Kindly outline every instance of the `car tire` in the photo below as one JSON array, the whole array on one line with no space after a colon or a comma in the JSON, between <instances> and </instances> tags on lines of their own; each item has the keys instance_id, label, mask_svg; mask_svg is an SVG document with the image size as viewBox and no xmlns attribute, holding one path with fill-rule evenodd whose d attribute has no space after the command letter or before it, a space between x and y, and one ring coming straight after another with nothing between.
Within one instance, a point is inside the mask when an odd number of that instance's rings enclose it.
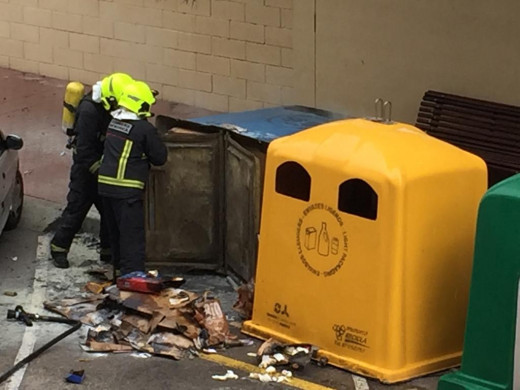
<instances>
[{"instance_id":1,"label":"car tire","mask_svg":"<svg viewBox=\"0 0 520 390\"><path fill-rule=\"evenodd\" d=\"M24 187L23 178L21 172L17 171L15 182L15 187L13 191L15 199L14 198L13 204L16 205L16 208L10 211L4 230L11 230L16 228L20 221L22 213L24 197Z\"/></svg>"}]
</instances>

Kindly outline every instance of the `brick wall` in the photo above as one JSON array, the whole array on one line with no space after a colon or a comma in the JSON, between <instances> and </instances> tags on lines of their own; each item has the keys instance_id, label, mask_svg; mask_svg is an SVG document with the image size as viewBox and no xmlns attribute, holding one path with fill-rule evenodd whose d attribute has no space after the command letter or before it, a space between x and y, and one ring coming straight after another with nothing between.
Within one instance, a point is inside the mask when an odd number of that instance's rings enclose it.
<instances>
[{"instance_id":1,"label":"brick wall","mask_svg":"<svg viewBox=\"0 0 520 390\"><path fill-rule=\"evenodd\" d=\"M115 71L123 71L148 82L161 92L161 98L220 111L237 111L291 103L293 70L292 59L292 30L293 0L0 0L0 66L62 79L93 83L105 75Z\"/></svg>"}]
</instances>

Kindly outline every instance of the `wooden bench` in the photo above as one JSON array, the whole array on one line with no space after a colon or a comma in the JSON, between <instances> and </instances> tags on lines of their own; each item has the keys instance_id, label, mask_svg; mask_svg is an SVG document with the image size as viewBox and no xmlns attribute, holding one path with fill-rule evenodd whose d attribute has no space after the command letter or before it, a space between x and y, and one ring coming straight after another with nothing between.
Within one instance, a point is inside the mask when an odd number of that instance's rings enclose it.
<instances>
[{"instance_id":1,"label":"wooden bench","mask_svg":"<svg viewBox=\"0 0 520 390\"><path fill-rule=\"evenodd\" d=\"M488 182L490 186L520 171L520 107L470 98L433 91L427 91L421 102L416 122L416 126L429 134L477 155L486 161L488 168Z\"/></svg>"}]
</instances>

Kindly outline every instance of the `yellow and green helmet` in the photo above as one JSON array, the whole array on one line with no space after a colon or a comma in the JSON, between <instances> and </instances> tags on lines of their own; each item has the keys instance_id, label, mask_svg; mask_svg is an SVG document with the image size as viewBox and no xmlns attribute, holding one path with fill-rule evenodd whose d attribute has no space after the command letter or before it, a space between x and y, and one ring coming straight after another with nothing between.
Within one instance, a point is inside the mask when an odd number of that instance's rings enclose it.
<instances>
[{"instance_id":1,"label":"yellow and green helmet","mask_svg":"<svg viewBox=\"0 0 520 390\"><path fill-rule=\"evenodd\" d=\"M107 110L113 110L117 108L124 89L128 85L134 82L133 78L127 74L123 73L114 73L102 79L101 86L101 100L103 107Z\"/></svg>"},{"instance_id":2,"label":"yellow and green helmet","mask_svg":"<svg viewBox=\"0 0 520 390\"><path fill-rule=\"evenodd\" d=\"M144 118L152 116L150 110L152 106L156 101L153 91L150 88L145 82L139 81L134 81L134 82L126 85L119 101L119 106L123 107L130 111L135 113L139 116Z\"/></svg>"}]
</instances>

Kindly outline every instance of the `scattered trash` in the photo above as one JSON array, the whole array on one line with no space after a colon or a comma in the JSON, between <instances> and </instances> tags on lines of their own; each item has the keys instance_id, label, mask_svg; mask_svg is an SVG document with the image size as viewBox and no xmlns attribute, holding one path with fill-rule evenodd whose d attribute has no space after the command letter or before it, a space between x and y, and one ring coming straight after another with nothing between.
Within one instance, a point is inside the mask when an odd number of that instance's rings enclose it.
<instances>
[{"instance_id":1,"label":"scattered trash","mask_svg":"<svg viewBox=\"0 0 520 390\"><path fill-rule=\"evenodd\" d=\"M15 262L18 260L18 257L16 256L12 257L11 256L11 260Z\"/></svg>"},{"instance_id":2,"label":"scattered trash","mask_svg":"<svg viewBox=\"0 0 520 390\"><path fill-rule=\"evenodd\" d=\"M128 324L131 327L136 328L143 333L146 334L150 332L150 323L149 319L141 317L142 316L131 314L124 314L121 319L122 322L121 327L126 328Z\"/></svg>"},{"instance_id":3,"label":"scattered trash","mask_svg":"<svg viewBox=\"0 0 520 390\"><path fill-rule=\"evenodd\" d=\"M275 349L279 349L279 348L283 347L283 343L279 342L272 338L270 338L266 340L266 341L262 343L257 352L257 354L260 358L260 356L274 354Z\"/></svg>"},{"instance_id":4,"label":"scattered trash","mask_svg":"<svg viewBox=\"0 0 520 390\"><path fill-rule=\"evenodd\" d=\"M101 294L105 288L111 285L113 283L106 281L108 282L101 282L101 283L89 281L85 286L85 290L95 294Z\"/></svg>"},{"instance_id":5,"label":"scattered trash","mask_svg":"<svg viewBox=\"0 0 520 390\"><path fill-rule=\"evenodd\" d=\"M263 354L262 359L259 365L260 368L264 368L264 369L273 364L274 364L278 363L277 359L268 355L264 355ZM288 359L285 363L286 364L288 363Z\"/></svg>"},{"instance_id":6,"label":"scattered trash","mask_svg":"<svg viewBox=\"0 0 520 390\"><path fill-rule=\"evenodd\" d=\"M252 357L257 357L257 354L253 352L249 352L248 354L247 352L247 356Z\"/></svg>"},{"instance_id":7,"label":"scattered trash","mask_svg":"<svg viewBox=\"0 0 520 390\"><path fill-rule=\"evenodd\" d=\"M116 326L120 326L121 313L117 312L110 308L104 308L98 307L99 310L91 313L87 313L84 317L84 322L97 327L103 324L109 326L106 330L110 329L111 324L114 324Z\"/></svg>"},{"instance_id":8,"label":"scattered trash","mask_svg":"<svg viewBox=\"0 0 520 390\"><path fill-rule=\"evenodd\" d=\"M130 355L131 356L137 358L145 359L146 358L150 358L152 355L148 353L139 352L135 352Z\"/></svg>"},{"instance_id":9,"label":"scattered trash","mask_svg":"<svg viewBox=\"0 0 520 390\"><path fill-rule=\"evenodd\" d=\"M132 346L122 345L113 343L99 342L92 340L87 340L86 344L80 346L86 352L132 352L133 350Z\"/></svg>"},{"instance_id":10,"label":"scattered trash","mask_svg":"<svg viewBox=\"0 0 520 390\"><path fill-rule=\"evenodd\" d=\"M271 376L268 374L254 373L250 373L249 377L253 379L257 379L264 383L271 382Z\"/></svg>"},{"instance_id":11,"label":"scattered trash","mask_svg":"<svg viewBox=\"0 0 520 390\"><path fill-rule=\"evenodd\" d=\"M194 345L193 341L188 339L182 335L179 335L167 332L163 332L159 333L154 333L148 340L148 344L152 345L156 344L170 346L175 346L182 349L188 349L193 347Z\"/></svg>"},{"instance_id":12,"label":"scattered trash","mask_svg":"<svg viewBox=\"0 0 520 390\"><path fill-rule=\"evenodd\" d=\"M32 173L32 170L26 170L22 173L25 175L28 175Z\"/></svg>"},{"instance_id":13,"label":"scattered trash","mask_svg":"<svg viewBox=\"0 0 520 390\"><path fill-rule=\"evenodd\" d=\"M81 346L84 351L89 352L93 351L98 352L102 351L105 352L129 352L133 351L132 345L124 344L119 344L110 330L110 326L100 326L94 329L89 329L87 335L87 339L84 345Z\"/></svg>"},{"instance_id":14,"label":"scattered trash","mask_svg":"<svg viewBox=\"0 0 520 390\"><path fill-rule=\"evenodd\" d=\"M367 381L365 378L354 375L352 375L352 377L355 387L356 390L369 390L369 386Z\"/></svg>"},{"instance_id":15,"label":"scattered trash","mask_svg":"<svg viewBox=\"0 0 520 390\"><path fill-rule=\"evenodd\" d=\"M237 302L233 305L233 309L242 316L245 320L252 318L252 312L254 296L254 283L251 279L251 281L247 283L242 285L237 289L238 297Z\"/></svg>"},{"instance_id":16,"label":"scattered trash","mask_svg":"<svg viewBox=\"0 0 520 390\"><path fill-rule=\"evenodd\" d=\"M250 339L240 339L239 342L244 346L250 346L254 345L254 340Z\"/></svg>"},{"instance_id":17,"label":"scattered trash","mask_svg":"<svg viewBox=\"0 0 520 390\"><path fill-rule=\"evenodd\" d=\"M66 153L67 152L63 151L60 153L60 156L64 156Z\"/></svg>"},{"instance_id":18,"label":"scattered trash","mask_svg":"<svg viewBox=\"0 0 520 390\"><path fill-rule=\"evenodd\" d=\"M3 295L13 297L17 296L17 292L11 291L4 291Z\"/></svg>"},{"instance_id":19,"label":"scattered trash","mask_svg":"<svg viewBox=\"0 0 520 390\"><path fill-rule=\"evenodd\" d=\"M264 342L259 348L257 352L257 360L259 363L259 367L264 369L270 366L280 366L289 365L294 369L300 369L306 366L310 362L313 357L316 357L317 348L308 344L283 344L271 338Z\"/></svg>"},{"instance_id":20,"label":"scattered trash","mask_svg":"<svg viewBox=\"0 0 520 390\"><path fill-rule=\"evenodd\" d=\"M287 378L291 378L293 375L291 371L286 370L282 370L281 374L284 376L289 377Z\"/></svg>"},{"instance_id":21,"label":"scattered trash","mask_svg":"<svg viewBox=\"0 0 520 390\"><path fill-rule=\"evenodd\" d=\"M70 298L50 302L48 301L44 302L44 307L49 310L62 315L70 319L78 320L87 325L97 325L90 322L87 316L91 313L96 312L98 306L102 303L106 296L104 295L88 295L84 297Z\"/></svg>"},{"instance_id":22,"label":"scattered trash","mask_svg":"<svg viewBox=\"0 0 520 390\"><path fill-rule=\"evenodd\" d=\"M268 366L270 367L267 367L265 371L267 372L265 373L271 374L276 372L276 368L272 366Z\"/></svg>"},{"instance_id":23,"label":"scattered trash","mask_svg":"<svg viewBox=\"0 0 520 390\"><path fill-rule=\"evenodd\" d=\"M190 295L184 291L182 290L177 290L177 294L169 298L169 303L171 307L177 306L181 305L190 301Z\"/></svg>"},{"instance_id":24,"label":"scattered trash","mask_svg":"<svg viewBox=\"0 0 520 390\"><path fill-rule=\"evenodd\" d=\"M71 383L80 384L83 382L85 375L84 370L75 371L71 370L71 372L65 377L66 381Z\"/></svg>"},{"instance_id":25,"label":"scattered trash","mask_svg":"<svg viewBox=\"0 0 520 390\"><path fill-rule=\"evenodd\" d=\"M238 376L231 370L227 370L226 374L224 375L214 375L213 374L212 379L221 381L225 381L229 379L234 379L234 380L238 379Z\"/></svg>"},{"instance_id":26,"label":"scattered trash","mask_svg":"<svg viewBox=\"0 0 520 390\"><path fill-rule=\"evenodd\" d=\"M167 288L155 294L119 290L114 284L103 289L104 294L83 293L80 297L65 299L44 303L46 308L94 327L88 331L82 350L90 352L139 352L170 357L177 360L186 357L197 356L198 352L217 353L213 347L218 346L248 345L253 340L247 339L240 340L229 332L229 326L218 299L205 292L202 296L189 291L173 288ZM90 282L88 288L95 291L106 284Z\"/></svg>"},{"instance_id":27,"label":"scattered trash","mask_svg":"<svg viewBox=\"0 0 520 390\"><path fill-rule=\"evenodd\" d=\"M220 302L217 298L209 296L209 293L205 292L199 299L194 302L195 313L194 314L195 320L208 331L208 341L207 339L208 346L215 345L222 343L226 343L230 340L236 339L236 336L232 336L229 331L229 326L220 305Z\"/></svg>"},{"instance_id":28,"label":"scattered trash","mask_svg":"<svg viewBox=\"0 0 520 390\"><path fill-rule=\"evenodd\" d=\"M256 379L264 383L274 382L278 383L285 382L290 382L290 380L287 376L281 375L271 375L268 373L250 373L249 377L252 379Z\"/></svg>"}]
</instances>

